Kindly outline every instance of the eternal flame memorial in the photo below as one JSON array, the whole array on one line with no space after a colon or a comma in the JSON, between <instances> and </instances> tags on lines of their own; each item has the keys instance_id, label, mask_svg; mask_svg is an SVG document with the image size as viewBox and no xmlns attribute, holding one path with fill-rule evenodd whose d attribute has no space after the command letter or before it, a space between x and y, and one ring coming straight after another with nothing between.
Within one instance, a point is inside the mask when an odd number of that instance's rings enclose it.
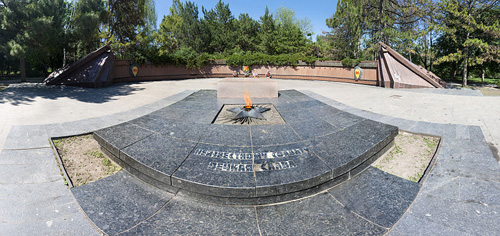
<instances>
[{"instance_id":1,"label":"eternal flame memorial","mask_svg":"<svg viewBox=\"0 0 500 236\"><path fill-rule=\"evenodd\" d=\"M254 65L250 70L260 78L244 77L239 67L228 66L224 61L217 61L200 69L187 69L175 66L136 65L132 60L116 60L108 44L71 65L54 72L44 80L46 85L65 85L100 89L91 91L107 91L118 83L201 78L220 78L210 89L186 90L144 106L101 117L51 124L12 127L0 155L0 167L14 157L29 157L25 162L36 160L43 172L35 171L40 179L46 180L28 194L14 188L0 195L0 199L32 195L21 208L36 221L29 234L66 235L360 235L493 235L499 232L500 208L500 168L479 126L442 124L391 117L352 107L305 89L281 89L281 84L291 79L299 82L314 80L321 86L327 81L383 87L372 91L383 93L389 90L430 88L443 89L445 83L433 73L410 62L385 44L380 43L380 55L377 61L365 61L355 68L344 67L340 62L317 62L311 65L301 62L296 66L276 66ZM91 133L102 152L123 169L119 172L87 184L74 187L54 143L56 139ZM373 163L395 146L395 137L402 131L415 134L423 134L439 138L439 142L418 181L409 181L375 167ZM14 222L0 230L0 234L11 235L24 224ZM48 195L49 199L36 199ZM0 200L0 204L11 204Z\"/></svg>"}]
</instances>

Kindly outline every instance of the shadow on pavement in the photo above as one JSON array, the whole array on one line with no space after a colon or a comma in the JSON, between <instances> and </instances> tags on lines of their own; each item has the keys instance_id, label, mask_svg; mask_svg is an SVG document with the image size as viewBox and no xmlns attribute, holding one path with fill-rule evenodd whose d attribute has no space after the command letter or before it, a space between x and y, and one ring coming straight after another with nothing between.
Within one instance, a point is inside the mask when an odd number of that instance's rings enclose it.
<instances>
[{"instance_id":1,"label":"shadow on pavement","mask_svg":"<svg viewBox=\"0 0 500 236\"><path fill-rule=\"evenodd\" d=\"M125 96L144 89L145 88L137 88L132 86L132 83L123 84L118 84L103 88L96 89L94 88L88 88L65 86L48 86L38 83L25 83L21 84L12 84L6 89L0 92L0 104L10 103L12 105L21 105L33 103L38 98L49 99L53 100L64 97L88 103L103 103L115 100L117 96Z\"/></svg>"}]
</instances>

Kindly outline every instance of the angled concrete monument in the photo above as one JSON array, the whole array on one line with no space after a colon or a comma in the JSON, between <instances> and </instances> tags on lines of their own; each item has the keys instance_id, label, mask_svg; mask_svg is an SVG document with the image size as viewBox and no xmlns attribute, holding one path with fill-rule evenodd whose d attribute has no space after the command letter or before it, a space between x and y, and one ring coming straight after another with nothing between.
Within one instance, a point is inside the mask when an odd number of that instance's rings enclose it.
<instances>
[{"instance_id":1,"label":"angled concrete monument","mask_svg":"<svg viewBox=\"0 0 500 236\"><path fill-rule=\"evenodd\" d=\"M64 85L96 88L97 87L102 87L111 85L113 81L112 72L115 57L111 51L111 46L108 44L89 54L83 58L68 66L59 69L50 74L43 82L47 85Z\"/></svg>"},{"instance_id":2,"label":"angled concrete monument","mask_svg":"<svg viewBox=\"0 0 500 236\"><path fill-rule=\"evenodd\" d=\"M440 78L433 73L420 66L414 64L382 42L379 42L381 46L380 54L378 60L377 85L382 87L395 88L443 88L446 83Z\"/></svg>"}]
</instances>

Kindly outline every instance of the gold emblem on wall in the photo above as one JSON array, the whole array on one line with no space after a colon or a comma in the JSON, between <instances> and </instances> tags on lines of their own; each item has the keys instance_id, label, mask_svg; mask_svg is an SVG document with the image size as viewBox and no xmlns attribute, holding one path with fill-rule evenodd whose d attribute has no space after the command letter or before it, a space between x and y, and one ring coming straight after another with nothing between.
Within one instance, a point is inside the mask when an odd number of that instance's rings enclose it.
<instances>
[{"instance_id":1,"label":"gold emblem on wall","mask_svg":"<svg viewBox=\"0 0 500 236\"><path fill-rule=\"evenodd\" d=\"M357 81L362 78L363 70L358 66L357 65L354 69L354 77L356 81Z\"/></svg>"},{"instance_id":2,"label":"gold emblem on wall","mask_svg":"<svg viewBox=\"0 0 500 236\"><path fill-rule=\"evenodd\" d=\"M130 73L133 77L137 77L137 76L139 69L137 65L135 64L131 64L133 65L130 65L129 71Z\"/></svg>"}]
</instances>

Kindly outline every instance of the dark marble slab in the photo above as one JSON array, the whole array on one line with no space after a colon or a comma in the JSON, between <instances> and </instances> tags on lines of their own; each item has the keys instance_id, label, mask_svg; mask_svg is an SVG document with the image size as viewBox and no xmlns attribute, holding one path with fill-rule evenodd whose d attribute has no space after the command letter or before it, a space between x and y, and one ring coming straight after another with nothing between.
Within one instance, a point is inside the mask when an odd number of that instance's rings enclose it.
<instances>
[{"instance_id":1,"label":"dark marble slab","mask_svg":"<svg viewBox=\"0 0 500 236\"><path fill-rule=\"evenodd\" d=\"M250 127L247 125L226 125L212 124L207 130L199 142L203 143L220 145L233 146L240 146L251 147Z\"/></svg>"},{"instance_id":2,"label":"dark marble slab","mask_svg":"<svg viewBox=\"0 0 500 236\"><path fill-rule=\"evenodd\" d=\"M99 144L118 157L120 150L132 144L153 134L153 132L142 128L136 125L126 122L120 124L99 130L95 131L93 135L95 139L99 142Z\"/></svg>"},{"instance_id":3,"label":"dark marble slab","mask_svg":"<svg viewBox=\"0 0 500 236\"><path fill-rule=\"evenodd\" d=\"M150 114L128 122L134 124L146 129L162 134L178 138L186 139L195 142L197 142L202 135L204 134L206 129L208 128L209 124L205 124L193 123L185 122L181 120L162 118L161 116L155 115Z\"/></svg>"},{"instance_id":4,"label":"dark marble slab","mask_svg":"<svg viewBox=\"0 0 500 236\"><path fill-rule=\"evenodd\" d=\"M112 154L104 148L101 148L101 151L116 163L129 173L135 177L151 185L168 192L175 194L179 189L172 186L171 184L170 177L164 174L150 168L139 163L135 160L125 155L122 155L121 159L116 156Z\"/></svg>"},{"instance_id":5,"label":"dark marble slab","mask_svg":"<svg viewBox=\"0 0 500 236\"><path fill-rule=\"evenodd\" d=\"M199 203L191 201L181 198L175 197L162 209L152 217L133 228L119 235L225 235L259 235L258 224L257 226L255 211L253 207L237 207L217 206Z\"/></svg>"},{"instance_id":6,"label":"dark marble slab","mask_svg":"<svg viewBox=\"0 0 500 236\"><path fill-rule=\"evenodd\" d=\"M347 172L358 164L360 164L362 161L353 162L365 152L359 149L358 141L359 141L355 135L347 131L343 130L320 138L310 140L308 144L312 151L328 165L332 170L333 177L343 174Z\"/></svg>"},{"instance_id":7,"label":"dark marble slab","mask_svg":"<svg viewBox=\"0 0 500 236\"><path fill-rule=\"evenodd\" d=\"M284 95L281 94L278 98L274 98L270 99L270 103L274 103L272 104L280 111L295 110L298 108L303 108L299 106L298 103L291 99L291 97Z\"/></svg>"},{"instance_id":8,"label":"dark marble slab","mask_svg":"<svg viewBox=\"0 0 500 236\"><path fill-rule=\"evenodd\" d=\"M327 106L326 104L320 101L313 99L309 100L296 101L297 105L303 108L310 110L312 112L316 112L314 111L319 110L323 107Z\"/></svg>"},{"instance_id":9,"label":"dark marble slab","mask_svg":"<svg viewBox=\"0 0 500 236\"><path fill-rule=\"evenodd\" d=\"M359 140L370 146L372 146L376 149L379 149L385 146L391 141L392 141L399 131L397 127L370 120L367 119L347 128L348 132L350 132L358 136Z\"/></svg>"},{"instance_id":10,"label":"dark marble slab","mask_svg":"<svg viewBox=\"0 0 500 236\"><path fill-rule=\"evenodd\" d=\"M281 110L279 106L275 106L282 117L286 122L290 124L293 123L311 123L318 122L320 119L307 110L302 108L297 107L293 109L287 110Z\"/></svg>"},{"instance_id":11,"label":"dark marble slab","mask_svg":"<svg viewBox=\"0 0 500 236\"><path fill-rule=\"evenodd\" d=\"M311 148L333 171L333 176L342 174L357 166L376 154L390 143L398 133L397 127L387 125L377 122L369 120L364 120L356 124L333 134L310 140L309 144Z\"/></svg>"},{"instance_id":12,"label":"dark marble slab","mask_svg":"<svg viewBox=\"0 0 500 236\"><path fill-rule=\"evenodd\" d=\"M261 207L257 207L257 211L260 229L263 235L381 235L386 232L386 229L376 225L354 214L340 204L328 193L324 193L313 197L285 204Z\"/></svg>"},{"instance_id":13,"label":"dark marble slab","mask_svg":"<svg viewBox=\"0 0 500 236\"><path fill-rule=\"evenodd\" d=\"M214 120L216 115L219 113L220 109L204 110L194 109L196 110L188 110L188 112L183 116L182 116L181 120L188 123L211 124Z\"/></svg>"},{"instance_id":14,"label":"dark marble slab","mask_svg":"<svg viewBox=\"0 0 500 236\"><path fill-rule=\"evenodd\" d=\"M329 113L329 111L327 111L332 109L327 109L324 111L319 111L318 117L334 126L335 131L336 130L340 130L345 129L351 126L361 122L365 119L355 115L349 113L343 112L338 112L332 111L335 113Z\"/></svg>"},{"instance_id":15,"label":"dark marble slab","mask_svg":"<svg viewBox=\"0 0 500 236\"><path fill-rule=\"evenodd\" d=\"M349 177L363 171L392 140L397 132L397 128L361 118L338 110L299 92L292 90L286 90L278 98L264 99L254 99L254 102L272 102L288 124L280 125L228 125L212 124L222 105L235 99L217 100L214 91L199 91L169 106L128 122L97 131L94 135L102 145L103 150L110 153L117 161L139 178L164 190L175 192L182 189L199 194L223 198L248 198L273 196L311 189L329 181L337 183L345 176ZM246 153L250 158L242 158L240 153ZM283 154L294 151L293 155Z\"/></svg>"},{"instance_id":16,"label":"dark marble slab","mask_svg":"<svg viewBox=\"0 0 500 236\"><path fill-rule=\"evenodd\" d=\"M281 94L285 95L289 97L296 102L305 102L312 101L316 100L296 90L283 90L282 89Z\"/></svg>"},{"instance_id":17,"label":"dark marble slab","mask_svg":"<svg viewBox=\"0 0 500 236\"><path fill-rule=\"evenodd\" d=\"M320 106L307 107L306 109L310 112L314 113L314 115L326 121L328 121L327 117L328 118L331 117L337 114L338 113L342 113L342 111L338 109L325 104Z\"/></svg>"},{"instance_id":18,"label":"dark marble slab","mask_svg":"<svg viewBox=\"0 0 500 236\"><path fill-rule=\"evenodd\" d=\"M387 228L392 227L406 211L416 196L420 188L420 184L406 180L382 171L373 167L368 168L368 169L352 179L328 191L348 209L369 220Z\"/></svg>"},{"instance_id":19,"label":"dark marble slab","mask_svg":"<svg viewBox=\"0 0 500 236\"><path fill-rule=\"evenodd\" d=\"M97 227L108 235L112 235L126 230L148 218L165 205L173 196L173 195L146 184L133 177L124 170L115 174L92 183L73 188L71 190L82 209L89 218Z\"/></svg>"},{"instance_id":20,"label":"dark marble slab","mask_svg":"<svg viewBox=\"0 0 500 236\"><path fill-rule=\"evenodd\" d=\"M178 109L172 108L169 106L164 108L163 108L142 117L153 116L163 119L176 120L178 120L185 116L189 111L190 110L182 109Z\"/></svg>"},{"instance_id":21,"label":"dark marble slab","mask_svg":"<svg viewBox=\"0 0 500 236\"><path fill-rule=\"evenodd\" d=\"M256 183L256 196L266 196L283 194L311 188L332 179L331 170L323 161L316 157L312 151L302 142L293 144L259 147L253 147L254 157L254 164Z\"/></svg>"},{"instance_id":22,"label":"dark marble slab","mask_svg":"<svg viewBox=\"0 0 500 236\"><path fill-rule=\"evenodd\" d=\"M143 172L147 175L161 179L168 182L171 175L182 163L191 152L196 145L195 142L173 138L164 135L154 134L120 151L120 158L136 169Z\"/></svg>"},{"instance_id":23,"label":"dark marble slab","mask_svg":"<svg viewBox=\"0 0 500 236\"><path fill-rule=\"evenodd\" d=\"M280 94L292 97L300 97L307 96L301 92L298 91L293 89L288 89L290 90L280 90L279 92Z\"/></svg>"},{"instance_id":24,"label":"dark marble slab","mask_svg":"<svg viewBox=\"0 0 500 236\"><path fill-rule=\"evenodd\" d=\"M199 194L194 192L188 191L181 189L175 195L192 199L196 201L203 202L210 204L217 204L239 206L260 206L286 202L309 197L325 191L340 184L345 181L349 180L350 175L347 173L334 179L304 190L287 193L276 195L245 198L226 197L212 196L204 194Z\"/></svg>"},{"instance_id":25,"label":"dark marble slab","mask_svg":"<svg viewBox=\"0 0 500 236\"><path fill-rule=\"evenodd\" d=\"M216 97L211 97L191 96L193 97L188 97L169 106L170 108L179 109L200 110L216 110L221 108L217 101Z\"/></svg>"},{"instance_id":26,"label":"dark marble slab","mask_svg":"<svg viewBox=\"0 0 500 236\"><path fill-rule=\"evenodd\" d=\"M251 130L252 146L256 147L259 146L267 146L284 144L293 143L301 141L300 138L288 124L284 124L282 125L254 125L250 126Z\"/></svg>"},{"instance_id":27,"label":"dark marble slab","mask_svg":"<svg viewBox=\"0 0 500 236\"><path fill-rule=\"evenodd\" d=\"M252 151L250 147L232 147L207 144L198 144L194 150L186 160L172 176L172 182L173 186L195 192L214 196L233 197L254 197L255 193L255 182L252 161Z\"/></svg>"},{"instance_id":28,"label":"dark marble slab","mask_svg":"<svg viewBox=\"0 0 500 236\"><path fill-rule=\"evenodd\" d=\"M310 121L298 122L290 122L289 124L298 135L304 140L314 139L315 138L320 137L337 132L338 130L333 126L329 123L318 118L315 118Z\"/></svg>"}]
</instances>

